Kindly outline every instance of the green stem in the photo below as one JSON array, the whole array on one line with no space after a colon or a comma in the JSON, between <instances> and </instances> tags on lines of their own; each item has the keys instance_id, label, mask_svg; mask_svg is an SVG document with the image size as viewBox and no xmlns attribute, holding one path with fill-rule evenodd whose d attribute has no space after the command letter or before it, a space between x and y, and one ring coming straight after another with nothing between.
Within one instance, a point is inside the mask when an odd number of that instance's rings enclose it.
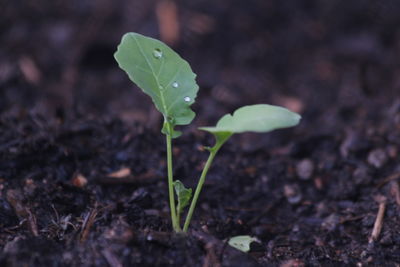
<instances>
[{"instance_id":1,"label":"green stem","mask_svg":"<svg viewBox=\"0 0 400 267\"><path fill-rule=\"evenodd\" d=\"M176 214L177 222L178 226L180 227L181 222L180 219L181 221L179 210L179 205L178 203L176 210ZM180 232L182 230L179 228Z\"/></svg>"},{"instance_id":2,"label":"green stem","mask_svg":"<svg viewBox=\"0 0 400 267\"><path fill-rule=\"evenodd\" d=\"M168 178L169 200L171 216L173 230L176 232L180 232L181 230L179 223L177 219L176 211L175 206L174 190L173 185L173 179L172 158L172 140L171 136L172 132L171 130L171 126L168 122L168 125L169 133L166 134L167 150L167 160Z\"/></svg>"},{"instance_id":3,"label":"green stem","mask_svg":"<svg viewBox=\"0 0 400 267\"><path fill-rule=\"evenodd\" d=\"M210 154L205 166L203 170L196 188L196 190L191 203L184 225L183 232L187 232L189 226L191 221L196 204L200 194L207 175L209 169L213 161L215 156L222 145L217 143L214 147L210 149Z\"/></svg>"}]
</instances>

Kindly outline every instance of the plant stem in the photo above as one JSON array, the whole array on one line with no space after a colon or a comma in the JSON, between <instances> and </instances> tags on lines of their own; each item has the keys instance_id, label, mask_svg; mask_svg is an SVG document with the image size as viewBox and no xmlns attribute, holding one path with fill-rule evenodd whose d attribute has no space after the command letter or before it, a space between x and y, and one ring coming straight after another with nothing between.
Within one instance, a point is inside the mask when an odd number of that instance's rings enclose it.
<instances>
[{"instance_id":1,"label":"plant stem","mask_svg":"<svg viewBox=\"0 0 400 267\"><path fill-rule=\"evenodd\" d=\"M181 220L178 206L180 205L178 203L176 210L176 217L177 223L179 227L179 231L181 231L180 224L181 226Z\"/></svg>"},{"instance_id":2,"label":"plant stem","mask_svg":"<svg viewBox=\"0 0 400 267\"><path fill-rule=\"evenodd\" d=\"M175 204L174 191L173 184L172 153L172 149L171 126L168 122L169 133L166 134L167 150L167 160L168 178L169 200L171 216L173 230L176 232L180 232L181 230L177 217L176 213Z\"/></svg>"},{"instance_id":3,"label":"plant stem","mask_svg":"<svg viewBox=\"0 0 400 267\"><path fill-rule=\"evenodd\" d=\"M222 144L217 144L217 145L210 149L210 154L205 166L203 170L196 188L187 216L184 223L183 232L187 232L188 228L190 224L193 213L198 199L207 175L209 169L214 159L214 158Z\"/></svg>"}]
</instances>

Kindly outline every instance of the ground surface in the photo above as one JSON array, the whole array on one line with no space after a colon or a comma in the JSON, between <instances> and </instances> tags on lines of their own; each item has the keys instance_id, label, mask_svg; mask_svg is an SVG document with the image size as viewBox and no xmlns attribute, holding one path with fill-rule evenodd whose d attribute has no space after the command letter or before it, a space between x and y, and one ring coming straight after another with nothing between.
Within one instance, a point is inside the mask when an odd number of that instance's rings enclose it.
<instances>
[{"instance_id":1,"label":"ground surface","mask_svg":"<svg viewBox=\"0 0 400 267\"><path fill-rule=\"evenodd\" d=\"M345 266L399 266L400 258L400 64L400 7L397 1L257 1L181 1L177 4L178 18L173 15L176 6L154 1L95 1L76 1L11 1L3 5L0 23L0 238L0 266ZM159 131L161 119L147 98L131 84L111 57L124 31L135 31L158 38L160 20L174 21L180 24L179 36L172 40L173 47L189 61L198 76L200 93L193 108L198 114L192 126L185 127L185 134L174 142L174 174L186 184L194 187L207 156L201 145L212 144L211 136L196 131L196 126L213 124L222 115L244 104L265 103L283 105L302 114L303 120L298 127L268 134L235 136L220 152L210 172L188 238L171 236L166 181L165 141ZM226 238L243 234L257 237L261 243L254 243L248 255L226 246ZM374 240L371 236L379 209L383 212L382 229ZM171 28L162 30L167 37Z\"/></svg>"}]
</instances>

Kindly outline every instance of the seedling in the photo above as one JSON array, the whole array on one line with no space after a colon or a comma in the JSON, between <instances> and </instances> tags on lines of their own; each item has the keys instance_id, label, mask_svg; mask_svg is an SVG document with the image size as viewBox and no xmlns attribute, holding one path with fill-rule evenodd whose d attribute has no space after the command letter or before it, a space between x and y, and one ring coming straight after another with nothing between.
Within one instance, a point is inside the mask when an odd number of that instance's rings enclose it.
<instances>
[{"instance_id":1,"label":"seedling","mask_svg":"<svg viewBox=\"0 0 400 267\"><path fill-rule=\"evenodd\" d=\"M169 199L172 225L175 232L182 232L180 219L185 207L189 204L192 194L192 189L188 189L178 180L174 181L172 159L172 139L180 136L181 132L175 130L176 126L191 124L195 114L189 107L194 103L199 88L195 80L196 76L191 69L189 64L168 46L158 40L135 33L127 33L123 37L114 56L119 65L128 75L131 80L145 93L150 96L157 109L162 113L164 120L161 132L166 135L167 155L167 164ZM227 114L220 119L215 127L204 127L198 128L214 135L216 140L215 146L206 148L210 154L199 180L184 223L183 232L187 232L188 228L208 171L217 153L223 145L233 134L247 132L267 132L277 129L291 127L297 125L301 117L297 114L281 107L263 104L240 107L232 114ZM174 193L174 188L178 199L176 204Z\"/></svg>"}]
</instances>

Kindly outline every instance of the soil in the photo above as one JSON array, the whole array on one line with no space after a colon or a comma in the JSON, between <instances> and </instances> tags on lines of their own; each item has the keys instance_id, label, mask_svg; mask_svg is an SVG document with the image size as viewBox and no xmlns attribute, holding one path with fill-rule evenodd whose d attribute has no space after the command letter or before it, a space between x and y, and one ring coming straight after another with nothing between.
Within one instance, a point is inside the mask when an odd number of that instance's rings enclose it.
<instances>
[{"instance_id":1,"label":"soil","mask_svg":"<svg viewBox=\"0 0 400 267\"><path fill-rule=\"evenodd\" d=\"M199 0L170 2L156 1L38 1L28 0L3 2L0 33L0 266L400 266L400 63L400 1L255 1L219 1ZM235 136L220 151L209 174L188 236L173 235L171 231L166 180L166 156L164 136L160 132L161 118L145 95L132 84L117 66L112 56L122 34L128 31L134 31L166 40L189 62L198 76L200 92L193 108L198 115L192 125L184 128L184 135L174 141L174 175L188 186L194 187L207 157L202 145L212 145L212 137L195 129L199 126L212 125L224 114L246 104L265 103L282 105L303 114L300 126L267 134L247 134ZM258 238L247 254L228 246L227 239L239 235L250 235ZM180 24L178 34L170 27L158 27L170 21Z\"/></svg>"}]
</instances>

